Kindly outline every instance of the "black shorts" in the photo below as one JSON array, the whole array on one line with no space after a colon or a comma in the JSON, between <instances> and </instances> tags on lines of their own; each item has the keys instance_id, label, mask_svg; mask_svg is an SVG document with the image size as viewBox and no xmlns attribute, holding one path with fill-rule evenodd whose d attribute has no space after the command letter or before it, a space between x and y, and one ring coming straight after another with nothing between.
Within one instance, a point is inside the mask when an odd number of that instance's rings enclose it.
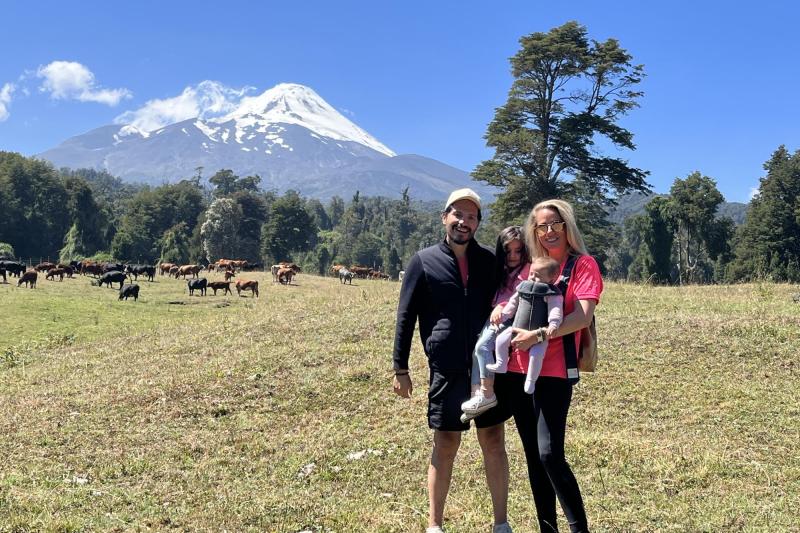
<instances>
[{"instance_id":1,"label":"black shorts","mask_svg":"<svg viewBox=\"0 0 800 533\"><path fill-rule=\"evenodd\" d=\"M428 400L428 422L431 429L446 431L467 431L470 426L461 422L460 418L463 413L460 405L469 398L471 393L471 380L468 372L442 372L431 369L430 374ZM506 421L511 417L510 403L508 398L501 399L498 394L498 405L478 417L474 420L476 427L481 428L493 426ZM506 375L495 375L496 383L499 378L502 384ZM518 385L521 392L525 376L520 374L523 381ZM501 387L504 393L509 391L509 386Z\"/></svg>"}]
</instances>

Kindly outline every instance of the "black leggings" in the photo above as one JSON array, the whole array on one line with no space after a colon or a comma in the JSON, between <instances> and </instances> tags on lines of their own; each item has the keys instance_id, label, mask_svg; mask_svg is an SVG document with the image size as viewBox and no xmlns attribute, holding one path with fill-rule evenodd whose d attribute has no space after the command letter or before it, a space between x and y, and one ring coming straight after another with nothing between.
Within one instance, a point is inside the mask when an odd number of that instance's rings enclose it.
<instances>
[{"instance_id":1,"label":"black leggings","mask_svg":"<svg viewBox=\"0 0 800 533\"><path fill-rule=\"evenodd\" d=\"M564 443L567 416L572 396L572 387L565 378L541 377L537 380L533 401L523 390L525 374L510 372L497 376L495 385L500 402L510 407L526 456L529 478L541 531L549 533L557 532L556 511L556 496L570 525L570 532L588 532L587 519L578 484L565 458Z\"/></svg>"}]
</instances>

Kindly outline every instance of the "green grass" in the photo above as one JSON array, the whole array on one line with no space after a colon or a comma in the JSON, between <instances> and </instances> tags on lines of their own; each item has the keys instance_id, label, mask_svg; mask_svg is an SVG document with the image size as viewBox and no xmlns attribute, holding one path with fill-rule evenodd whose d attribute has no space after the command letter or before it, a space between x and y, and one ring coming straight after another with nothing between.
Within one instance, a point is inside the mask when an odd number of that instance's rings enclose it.
<instances>
[{"instance_id":1,"label":"green grass","mask_svg":"<svg viewBox=\"0 0 800 533\"><path fill-rule=\"evenodd\" d=\"M301 275L291 287L272 285L269 274L244 274L261 280L261 298L187 296L183 282L159 277L155 283L142 282L140 302L117 302L116 291L89 286L88 278L42 283L33 291L0 284L0 301L5 312L0 348L0 531L421 531L426 524L425 472L432 438L425 421L425 361L416 337L411 360L416 393L410 402L393 397L390 387L391 350L399 283L363 281L342 287L337 280ZM566 450L582 488L593 531L799 531L800 485L800 372L800 305L791 301L798 286L758 285L669 288L608 284L598 311L601 360L597 374L584 376L574 395ZM446 515L450 532L488 531L491 509L474 434L468 434L459 455ZM511 469L510 518L518 531L535 531L535 512L527 483L524 459L512 422L507 429Z\"/></svg>"}]
</instances>

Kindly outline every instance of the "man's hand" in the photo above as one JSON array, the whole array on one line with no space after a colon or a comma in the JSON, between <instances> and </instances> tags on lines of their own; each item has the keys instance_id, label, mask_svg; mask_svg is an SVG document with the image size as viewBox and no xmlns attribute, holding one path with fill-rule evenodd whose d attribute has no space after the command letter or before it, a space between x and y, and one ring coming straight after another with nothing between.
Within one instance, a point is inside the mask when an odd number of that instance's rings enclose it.
<instances>
[{"instance_id":1,"label":"man's hand","mask_svg":"<svg viewBox=\"0 0 800 533\"><path fill-rule=\"evenodd\" d=\"M413 386L412 381L409 374L402 374L398 375L395 375L393 381L393 389L395 393L399 396L403 398L410 398L412 394Z\"/></svg>"}]
</instances>

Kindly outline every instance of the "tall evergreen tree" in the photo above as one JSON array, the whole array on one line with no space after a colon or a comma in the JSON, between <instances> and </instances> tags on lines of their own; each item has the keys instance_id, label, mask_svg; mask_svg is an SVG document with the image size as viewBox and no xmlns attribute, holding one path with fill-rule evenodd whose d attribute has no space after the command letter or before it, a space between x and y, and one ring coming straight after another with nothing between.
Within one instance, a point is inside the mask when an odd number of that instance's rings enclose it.
<instances>
[{"instance_id":1,"label":"tall evergreen tree","mask_svg":"<svg viewBox=\"0 0 800 533\"><path fill-rule=\"evenodd\" d=\"M781 281L800 282L800 150L791 155L784 146L780 146L764 165L767 175L761 179L758 193L751 202L744 224L740 227L735 250L735 258L727 271L731 280L752 280L762 278L769 278Z\"/></svg>"},{"instance_id":2,"label":"tall evergreen tree","mask_svg":"<svg viewBox=\"0 0 800 533\"><path fill-rule=\"evenodd\" d=\"M542 199L571 196L572 189L565 176L582 176L586 186L607 197L612 190L619 194L632 190L647 191L646 172L628 165L624 160L598 154L595 144L597 138L604 138L619 148L634 149L633 134L618 124L620 118L637 106L637 100L643 94L634 89L644 76L642 66L631 64L632 57L613 38L603 42L589 41L585 27L573 21L544 33L534 33L520 39L521 49L511 60L513 82L507 103L498 108L485 136L488 146L496 150L493 158L480 164L473 173L474 178L505 189L493 205L492 217L502 221L516 220Z\"/></svg>"},{"instance_id":3,"label":"tall evergreen tree","mask_svg":"<svg viewBox=\"0 0 800 533\"><path fill-rule=\"evenodd\" d=\"M700 262L707 253L709 239L714 235L715 215L719 205L725 200L718 190L714 180L697 172L693 172L684 180L677 178L672 185L670 192L669 209L674 225L679 268L679 280L683 282L705 281L698 274L708 267Z\"/></svg>"}]
</instances>

